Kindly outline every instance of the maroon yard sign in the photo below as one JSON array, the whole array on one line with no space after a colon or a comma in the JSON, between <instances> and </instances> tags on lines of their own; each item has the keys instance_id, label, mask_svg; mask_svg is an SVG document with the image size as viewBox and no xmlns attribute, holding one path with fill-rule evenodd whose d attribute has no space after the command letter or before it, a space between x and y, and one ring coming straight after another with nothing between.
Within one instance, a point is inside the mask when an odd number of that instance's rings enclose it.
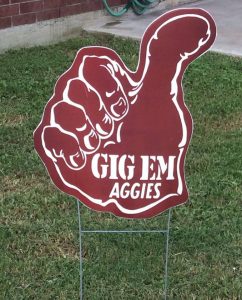
<instances>
[{"instance_id":1,"label":"maroon yard sign","mask_svg":"<svg viewBox=\"0 0 242 300\"><path fill-rule=\"evenodd\" d=\"M154 216L171 207L184 203L189 198L184 176L184 162L192 132L192 118L183 100L182 79L184 71L191 62L210 48L215 39L216 29L212 17L203 9L178 9L166 13L158 18L147 28L141 43L139 61L136 71L129 70L114 50L102 47L85 47L79 51L71 67L57 81L53 95L47 104L41 121L34 134L35 147L56 186L64 192L77 198L91 209L111 212L118 216L129 218L145 218Z\"/></svg>"}]
</instances>

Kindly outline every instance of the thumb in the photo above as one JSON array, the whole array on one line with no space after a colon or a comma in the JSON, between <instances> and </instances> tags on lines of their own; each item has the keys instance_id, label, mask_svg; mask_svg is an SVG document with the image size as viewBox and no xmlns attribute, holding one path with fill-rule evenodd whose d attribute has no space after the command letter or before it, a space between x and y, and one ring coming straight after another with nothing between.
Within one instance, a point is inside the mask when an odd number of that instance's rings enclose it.
<instances>
[{"instance_id":1,"label":"thumb","mask_svg":"<svg viewBox=\"0 0 242 300\"><path fill-rule=\"evenodd\" d=\"M176 70L178 63L182 64L183 73L188 64L198 57L210 48L214 41L216 36L216 27L213 19L208 12L204 10L195 8L197 9L179 9L168 12L157 19L148 27L143 37L141 45L140 58L140 63L137 70L140 76L144 77L145 73L156 74L155 78L159 80L164 77L169 80L174 76L174 70ZM165 76L163 71L161 70L165 70Z\"/></svg>"}]
</instances>

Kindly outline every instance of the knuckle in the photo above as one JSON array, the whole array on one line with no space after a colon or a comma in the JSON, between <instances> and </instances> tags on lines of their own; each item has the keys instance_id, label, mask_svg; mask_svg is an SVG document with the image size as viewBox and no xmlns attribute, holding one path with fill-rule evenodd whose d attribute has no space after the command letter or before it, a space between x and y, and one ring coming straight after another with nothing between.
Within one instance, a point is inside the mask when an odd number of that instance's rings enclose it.
<instances>
[{"instance_id":1,"label":"knuckle","mask_svg":"<svg viewBox=\"0 0 242 300\"><path fill-rule=\"evenodd\" d=\"M80 148L85 152L90 153L94 151L98 148L100 143L100 139L93 126L91 121L87 115L85 109L80 105L68 103L64 101L60 101L53 109L54 122L61 125L63 129L73 134L77 137Z\"/></svg>"},{"instance_id":2,"label":"knuckle","mask_svg":"<svg viewBox=\"0 0 242 300\"><path fill-rule=\"evenodd\" d=\"M70 168L75 170L80 169L85 165L85 159L86 161L85 153L80 149L78 141L74 134L65 131L59 126L46 126L43 131L42 137L44 149L48 157L49 157L56 163L62 162L64 161L66 165Z\"/></svg>"},{"instance_id":3,"label":"knuckle","mask_svg":"<svg viewBox=\"0 0 242 300\"><path fill-rule=\"evenodd\" d=\"M92 56L85 59L82 69L82 77L89 83L91 87L99 96L101 102L110 116L115 120L119 120L123 118L127 113L129 108L129 104L128 99L121 81L120 82L119 77L123 78L120 73L120 69L113 61L106 58L94 57Z\"/></svg>"}]
</instances>

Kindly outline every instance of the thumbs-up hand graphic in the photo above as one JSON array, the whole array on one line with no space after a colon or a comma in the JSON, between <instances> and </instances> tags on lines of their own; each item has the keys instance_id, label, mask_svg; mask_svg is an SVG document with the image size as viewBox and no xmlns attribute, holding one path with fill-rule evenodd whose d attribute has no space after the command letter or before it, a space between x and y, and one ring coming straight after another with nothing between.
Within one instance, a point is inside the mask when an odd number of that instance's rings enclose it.
<instances>
[{"instance_id":1,"label":"thumbs-up hand graphic","mask_svg":"<svg viewBox=\"0 0 242 300\"><path fill-rule=\"evenodd\" d=\"M54 93L46 107L41 122L34 133L35 147L46 166L53 181L61 190L74 196L92 209L111 212L118 216L130 218L144 218L154 216L171 207L186 202L188 195L184 175L184 161L192 131L192 119L183 99L182 82L183 73L190 63L210 48L214 41L216 34L215 22L206 11L199 9L178 9L167 13L155 20L147 29L142 39L138 66L135 72L130 71L114 51L103 47L87 47L79 51L70 69L61 76L57 82Z\"/></svg>"}]
</instances>

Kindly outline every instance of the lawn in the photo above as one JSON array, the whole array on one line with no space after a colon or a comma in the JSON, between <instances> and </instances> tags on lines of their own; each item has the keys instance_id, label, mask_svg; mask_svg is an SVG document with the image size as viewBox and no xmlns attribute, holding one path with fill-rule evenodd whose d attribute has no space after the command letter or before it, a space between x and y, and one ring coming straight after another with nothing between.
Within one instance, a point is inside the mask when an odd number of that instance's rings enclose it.
<instances>
[{"instance_id":1,"label":"lawn","mask_svg":"<svg viewBox=\"0 0 242 300\"><path fill-rule=\"evenodd\" d=\"M138 42L117 38L107 35L98 35L83 33L82 37L52 46L11 51L0 56L0 121L1 125L0 148L0 299L79 299L79 250L77 208L75 199L63 194L54 187L33 147L33 132L40 121L44 106L52 94L56 80L71 64L78 49L88 45L102 45L115 49L131 69L135 69L138 57ZM242 246L241 232L242 222L241 208L242 188L242 59L225 56L213 53L207 53L188 68L184 78L185 99L194 119L194 133L187 157L185 169L190 196L188 204L172 209L169 263L169 299L240 299L242 292L241 274L242 270L241 252ZM155 233L133 234L91 234L83 236L84 299L162 299L163 276L164 264L163 258L165 242L163 235ZM165 225L167 214L145 221L137 221L118 219L109 214L92 212L81 205L82 226L86 229L162 229Z\"/></svg>"}]
</instances>

